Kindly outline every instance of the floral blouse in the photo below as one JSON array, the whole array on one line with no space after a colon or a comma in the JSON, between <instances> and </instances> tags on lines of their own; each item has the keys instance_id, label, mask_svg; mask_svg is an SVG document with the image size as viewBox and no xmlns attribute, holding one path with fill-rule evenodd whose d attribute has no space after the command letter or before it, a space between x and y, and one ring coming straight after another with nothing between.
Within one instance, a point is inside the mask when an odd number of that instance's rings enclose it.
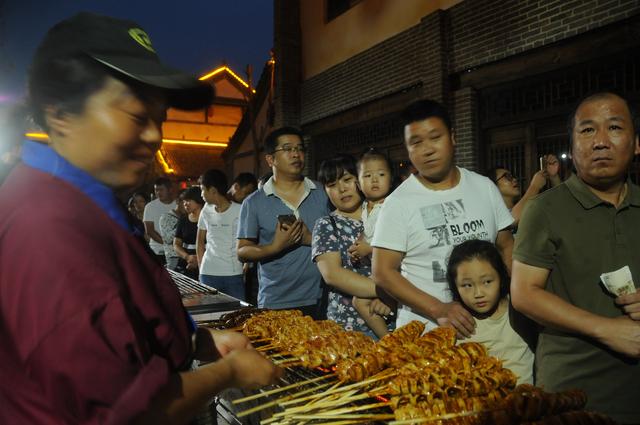
<instances>
[{"instance_id":1,"label":"floral blouse","mask_svg":"<svg viewBox=\"0 0 640 425\"><path fill-rule=\"evenodd\" d=\"M312 258L315 262L316 257L322 254L330 252L340 252L342 263L342 267L368 277L371 273L371 266L369 262L364 264L351 262L348 255L348 249L355 241L363 231L363 226L361 221L353 219L332 213L331 215L335 221L338 229L334 229L330 218L326 216L317 220L313 228L312 247ZM376 337L352 305L352 296L331 287L328 298L327 318L336 322L348 330L353 330L362 332L373 337Z\"/></svg>"}]
</instances>

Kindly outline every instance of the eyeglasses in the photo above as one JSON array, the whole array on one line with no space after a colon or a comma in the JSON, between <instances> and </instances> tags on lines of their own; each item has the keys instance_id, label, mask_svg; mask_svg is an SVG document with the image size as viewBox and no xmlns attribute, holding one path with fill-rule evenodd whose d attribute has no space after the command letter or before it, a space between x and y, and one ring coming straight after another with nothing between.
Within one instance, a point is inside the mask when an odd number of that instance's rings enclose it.
<instances>
[{"instance_id":1,"label":"eyeglasses","mask_svg":"<svg viewBox=\"0 0 640 425\"><path fill-rule=\"evenodd\" d=\"M498 178L496 180L496 184L500 179L505 178L508 180L515 180L515 178L510 172L506 172Z\"/></svg>"},{"instance_id":2,"label":"eyeglasses","mask_svg":"<svg viewBox=\"0 0 640 425\"><path fill-rule=\"evenodd\" d=\"M294 152L304 154L306 150L304 146L303 145L289 146L291 145L286 145L280 148L274 149L274 153L280 151L282 151L286 153L286 154L290 154Z\"/></svg>"}]
</instances>

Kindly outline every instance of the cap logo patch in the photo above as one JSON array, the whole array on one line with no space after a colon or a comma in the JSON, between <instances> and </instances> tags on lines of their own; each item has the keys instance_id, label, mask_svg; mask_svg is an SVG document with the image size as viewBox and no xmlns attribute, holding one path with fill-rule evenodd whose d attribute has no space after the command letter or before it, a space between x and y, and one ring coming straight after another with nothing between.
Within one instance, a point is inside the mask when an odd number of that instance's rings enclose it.
<instances>
[{"instance_id":1,"label":"cap logo patch","mask_svg":"<svg viewBox=\"0 0 640 425\"><path fill-rule=\"evenodd\" d=\"M128 32L131 37L139 44L148 50L155 53L155 51L152 46L150 38L145 31L139 28L131 28Z\"/></svg>"}]
</instances>

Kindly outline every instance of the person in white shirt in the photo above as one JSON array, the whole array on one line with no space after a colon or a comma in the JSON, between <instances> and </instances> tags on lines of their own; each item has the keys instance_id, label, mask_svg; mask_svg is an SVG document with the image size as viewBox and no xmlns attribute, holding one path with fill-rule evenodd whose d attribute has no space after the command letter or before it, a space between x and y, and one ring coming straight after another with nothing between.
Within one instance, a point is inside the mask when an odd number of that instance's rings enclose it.
<instances>
[{"instance_id":1,"label":"person in white shirt","mask_svg":"<svg viewBox=\"0 0 640 425\"><path fill-rule=\"evenodd\" d=\"M200 214L196 244L196 250L200 273L200 283L213 287L226 294L241 300L245 299L245 288L243 276L243 265L237 257L236 237L241 205L230 201L226 195L228 188L226 175L218 170L212 169L205 172L200 178L200 185L202 196L206 203Z\"/></svg>"},{"instance_id":2,"label":"person in white shirt","mask_svg":"<svg viewBox=\"0 0 640 425\"><path fill-rule=\"evenodd\" d=\"M145 234L149 239L149 245L156 257L162 264L166 263L164 251L164 245L162 237L160 233L160 217L165 214L175 209L177 205L175 199L172 182L168 178L161 177L156 180L154 184L154 190L156 198L145 206L143 217L143 221L145 229Z\"/></svg>"},{"instance_id":3,"label":"person in white shirt","mask_svg":"<svg viewBox=\"0 0 640 425\"><path fill-rule=\"evenodd\" d=\"M479 239L495 242L507 266L511 265L512 235L508 227L514 222L496 187L488 178L454 165L455 139L448 114L443 106L433 100L421 100L409 105L402 114L405 143L409 158L417 172L402 183L384 202L375 230L373 241L373 279L380 288L398 300L400 304L396 326L400 327L412 320L420 320L426 323L428 331L438 325L454 327L461 338L472 336L476 324L470 313L457 302L452 302L452 297L447 285L445 261L452 247L468 239Z\"/></svg>"}]
</instances>

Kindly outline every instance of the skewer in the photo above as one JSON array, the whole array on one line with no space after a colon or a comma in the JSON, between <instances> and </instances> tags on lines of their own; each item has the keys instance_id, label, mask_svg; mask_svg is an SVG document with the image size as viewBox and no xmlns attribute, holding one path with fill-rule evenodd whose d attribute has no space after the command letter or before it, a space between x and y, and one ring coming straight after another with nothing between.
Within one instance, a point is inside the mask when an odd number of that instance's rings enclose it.
<instances>
[{"instance_id":1,"label":"skewer","mask_svg":"<svg viewBox=\"0 0 640 425\"><path fill-rule=\"evenodd\" d=\"M476 415L487 412L501 410L503 409L483 409L485 410L473 411L462 412L456 413L451 413L426 417L408 419L402 420L390 421L388 425L405 425L415 423L431 421L444 420L453 418L471 416Z\"/></svg>"},{"instance_id":2,"label":"skewer","mask_svg":"<svg viewBox=\"0 0 640 425\"><path fill-rule=\"evenodd\" d=\"M295 419L316 420L331 419L354 420L350 423L355 423L365 421L384 420L393 419L395 415L391 414L378 414L365 413L361 414L346 414L330 416L326 415L295 415L291 418ZM328 423L337 423L335 422L323 422L324 425Z\"/></svg>"},{"instance_id":3,"label":"skewer","mask_svg":"<svg viewBox=\"0 0 640 425\"><path fill-rule=\"evenodd\" d=\"M354 420L344 420L338 421L322 422L322 425L347 425L361 423L367 421L374 420L376 419L358 419ZM384 420L384 418L380 418L379 420Z\"/></svg>"},{"instance_id":4,"label":"skewer","mask_svg":"<svg viewBox=\"0 0 640 425\"><path fill-rule=\"evenodd\" d=\"M295 406L287 408L284 411L274 414L274 417L282 417L302 412L307 412L315 410L320 409L327 406L334 407L344 403L337 403L342 397L336 397L337 394L335 394L319 400L321 401L319 402L316 400L301 406ZM347 394L351 396L357 392L357 390L354 390L350 392Z\"/></svg>"},{"instance_id":5,"label":"skewer","mask_svg":"<svg viewBox=\"0 0 640 425\"><path fill-rule=\"evenodd\" d=\"M256 347L255 346L256 351L263 352L264 352L276 349L277 347L274 345L270 344L262 346Z\"/></svg>"},{"instance_id":6,"label":"skewer","mask_svg":"<svg viewBox=\"0 0 640 425\"><path fill-rule=\"evenodd\" d=\"M263 338L252 340L250 341L253 343L264 342L268 341L272 341L272 338L268 337L264 338Z\"/></svg>"},{"instance_id":7,"label":"skewer","mask_svg":"<svg viewBox=\"0 0 640 425\"><path fill-rule=\"evenodd\" d=\"M286 396L257 406L237 413L236 415L238 418L243 417L256 412L272 406L277 405L284 401L288 400L301 394L306 394L331 385L331 383L325 383L303 391L301 391L293 395Z\"/></svg>"},{"instance_id":8,"label":"skewer","mask_svg":"<svg viewBox=\"0 0 640 425\"><path fill-rule=\"evenodd\" d=\"M334 374L327 375L295 383L287 386L281 387L271 390L266 391L256 394L238 399L232 401L232 404L239 404L248 401L264 397L270 396L277 393L301 386L324 380L330 378L337 376Z\"/></svg>"},{"instance_id":9,"label":"skewer","mask_svg":"<svg viewBox=\"0 0 640 425\"><path fill-rule=\"evenodd\" d=\"M315 394L307 397L303 399L292 400L288 402L283 403L283 405L293 404L299 401L306 399L316 398L339 392L347 391L356 388L363 386L369 385L370 383L389 378L395 376L397 372L385 370L364 381L355 383L342 387L338 387L334 389L324 392L320 394Z\"/></svg>"},{"instance_id":10,"label":"skewer","mask_svg":"<svg viewBox=\"0 0 640 425\"><path fill-rule=\"evenodd\" d=\"M341 419L357 419L355 418L350 418L345 416L352 415L353 411L354 412L365 410L375 409L381 407L385 407L389 406L389 402L380 402L376 403L354 407L350 407L317 413L312 415L293 415L292 418L295 419L311 419L309 420L317 419L334 418L338 417ZM375 414L369 413L367 414L359 414L362 415L370 416ZM392 418L394 416L391 414Z\"/></svg>"},{"instance_id":11,"label":"skewer","mask_svg":"<svg viewBox=\"0 0 640 425\"><path fill-rule=\"evenodd\" d=\"M278 360L273 360L273 363L277 365L287 364L288 365L284 367L293 367L302 365L302 363L299 358L293 357L288 357Z\"/></svg>"}]
</instances>

